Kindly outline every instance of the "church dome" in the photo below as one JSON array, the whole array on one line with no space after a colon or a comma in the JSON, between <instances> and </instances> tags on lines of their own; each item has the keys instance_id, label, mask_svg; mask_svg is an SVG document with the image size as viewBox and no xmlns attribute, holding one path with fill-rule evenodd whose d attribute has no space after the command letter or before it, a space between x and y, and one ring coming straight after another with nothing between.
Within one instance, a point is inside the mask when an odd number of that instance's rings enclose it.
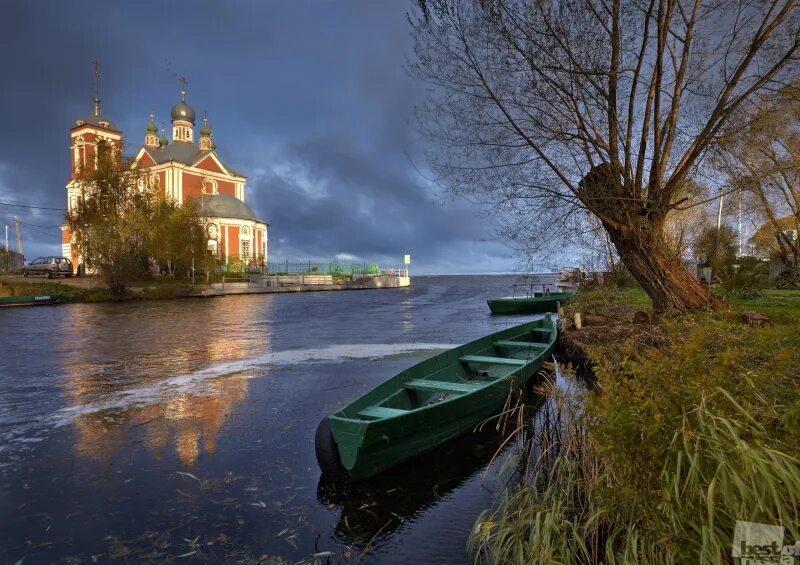
<instances>
[{"instance_id":1,"label":"church dome","mask_svg":"<svg viewBox=\"0 0 800 565\"><path fill-rule=\"evenodd\" d=\"M244 220L260 221L250 207L242 201L232 196L220 194L214 195L206 195L200 198L199 215L208 218L224 218Z\"/></svg>"},{"instance_id":2,"label":"church dome","mask_svg":"<svg viewBox=\"0 0 800 565\"><path fill-rule=\"evenodd\" d=\"M210 137L212 134L211 128L206 125L205 125L201 128L200 133L201 136Z\"/></svg>"},{"instance_id":3,"label":"church dome","mask_svg":"<svg viewBox=\"0 0 800 565\"><path fill-rule=\"evenodd\" d=\"M183 101L181 101L171 108L171 117L173 122L177 120L187 121L194 125L195 119L195 111Z\"/></svg>"},{"instance_id":4,"label":"church dome","mask_svg":"<svg viewBox=\"0 0 800 565\"><path fill-rule=\"evenodd\" d=\"M149 133L155 134L159 131L155 123L151 122L147 125L146 131Z\"/></svg>"}]
</instances>

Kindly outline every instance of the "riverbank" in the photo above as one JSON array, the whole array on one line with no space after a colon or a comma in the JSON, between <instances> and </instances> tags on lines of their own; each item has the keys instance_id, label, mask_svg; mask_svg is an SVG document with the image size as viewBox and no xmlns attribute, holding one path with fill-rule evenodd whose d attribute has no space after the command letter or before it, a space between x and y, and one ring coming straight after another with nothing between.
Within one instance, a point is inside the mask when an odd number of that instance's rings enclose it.
<instances>
[{"instance_id":1,"label":"riverbank","mask_svg":"<svg viewBox=\"0 0 800 565\"><path fill-rule=\"evenodd\" d=\"M154 300L178 298L186 285L182 285L169 281L159 281L143 287L133 287L122 297L116 297L110 293L108 289L100 283L89 277L75 278L50 279L15 276L0 277L0 297L9 296L21 296L51 294L58 294L62 303L91 303L136 300Z\"/></svg>"},{"instance_id":2,"label":"riverbank","mask_svg":"<svg viewBox=\"0 0 800 565\"><path fill-rule=\"evenodd\" d=\"M192 285L164 278L150 280L145 283L132 283L123 297L112 295L103 284L91 277L48 279L8 275L0 278L0 297L58 294L64 303L85 303L138 300L160 300L180 298L205 298L249 294L264 294L405 288L410 286L410 278L394 276L367 276L354 280L337 280L318 282L305 282L303 277L260 277L255 281L237 279L209 284Z\"/></svg>"},{"instance_id":3,"label":"riverbank","mask_svg":"<svg viewBox=\"0 0 800 565\"><path fill-rule=\"evenodd\" d=\"M800 415L800 291L764 291L752 299L730 298L727 307L718 311L651 323L648 298L638 289L581 292L566 313L581 312L584 329L565 332L565 354L592 369L594 386L578 404L566 397L555 401L557 427L535 430L528 436L537 465L525 476L522 487L512 490L498 507L480 518L471 537L472 548L490 562L538 563L563 562L712 563L730 560L736 520L784 526L788 545L800 538ZM757 311L768 315L774 324L756 328L742 322L743 311Z\"/></svg>"}]
</instances>

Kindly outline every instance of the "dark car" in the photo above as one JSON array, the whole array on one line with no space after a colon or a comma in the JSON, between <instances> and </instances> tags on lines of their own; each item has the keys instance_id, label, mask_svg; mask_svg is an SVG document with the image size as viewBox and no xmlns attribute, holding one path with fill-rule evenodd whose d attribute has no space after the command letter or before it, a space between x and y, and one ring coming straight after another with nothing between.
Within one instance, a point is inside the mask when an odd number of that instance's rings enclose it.
<instances>
[{"instance_id":1,"label":"dark car","mask_svg":"<svg viewBox=\"0 0 800 565\"><path fill-rule=\"evenodd\" d=\"M24 266L22 272L24 277L31 275L43 275L48 279L54 276L59 276L72 277L73 269L70 259L63 257L48 256L46 257L40 257L34 260L30 264Z\"/></svg>"}]
</instances>

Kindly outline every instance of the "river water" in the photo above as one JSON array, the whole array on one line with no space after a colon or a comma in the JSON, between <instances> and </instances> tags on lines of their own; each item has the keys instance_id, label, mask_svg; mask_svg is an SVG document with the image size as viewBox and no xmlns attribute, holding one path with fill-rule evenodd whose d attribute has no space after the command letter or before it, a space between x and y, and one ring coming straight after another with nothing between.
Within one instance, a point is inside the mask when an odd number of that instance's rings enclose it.
<instances>
[{"instance_id":1,"label":"river water","mask_svg":"<svg viewBox=\"0 0 800 565\"><path fill-rule=\"evenodd\" d=\"M314 457L313 436L319 419L401 370L437 352L532 318L490 316L485 299L507 294L515 277L416 277L407 289L264 295L117 304L85 304L0 310L0 563L148 561L293 563L330 551L330 562L389 563L469 563L465 547L471 525L503 486L503 457L492 458L502 441L489 425L479 436L458 438L432 453L363 483L322 480Z\"/></svg>"}]
</instances>

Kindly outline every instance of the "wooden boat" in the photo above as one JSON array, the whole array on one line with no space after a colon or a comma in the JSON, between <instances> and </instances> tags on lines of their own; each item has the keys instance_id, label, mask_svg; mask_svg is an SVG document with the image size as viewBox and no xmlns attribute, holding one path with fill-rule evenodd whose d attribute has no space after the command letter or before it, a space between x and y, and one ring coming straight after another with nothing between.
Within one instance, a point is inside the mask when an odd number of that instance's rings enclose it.
<instances>
[{"instance_id":1,"label":"wooden boat","mask_svg":"<svg viewBox=\"0 0 800 565\"><path fill-rule=\"evenodd\" d=\"M503 408L511 387L523 387L539 370L552 353L557 337L557 324L548 313L544 318L498 332L437 355L398 374L338 411L323 419L317 430L315 441L317 460L324 474L347 474L356 479L365 478L429 450L466 431Z\"/></svg>"},{"instance_id":2,"label":"wooden boat","mask_svg":"<svg viewBox=\"0 0 800 565\"><path fill-rule=\"evenodd\" d=\"M556 312L558 303L565 304L575 293L564 292L556 293L534 292L532 283L529 290L522 295L517 296L517 288L521 286L529 286L527 285L513 285L513 294L511 297L492 299L486 301L492 313L493 314L526 314L552 312Z\"/></svg>"},{"instance_id":3,"label":"wooden boat","mask_svg":"<svg viewBox=\"0 0 800 565\"><path fill-rule=\"evenodd\" d=\"M0 297L0 307L13 306L49 305L58 303L61 299L61 295L55 294L49 295L26 295L6 297Z\"/></svg>"}]
</instances>

